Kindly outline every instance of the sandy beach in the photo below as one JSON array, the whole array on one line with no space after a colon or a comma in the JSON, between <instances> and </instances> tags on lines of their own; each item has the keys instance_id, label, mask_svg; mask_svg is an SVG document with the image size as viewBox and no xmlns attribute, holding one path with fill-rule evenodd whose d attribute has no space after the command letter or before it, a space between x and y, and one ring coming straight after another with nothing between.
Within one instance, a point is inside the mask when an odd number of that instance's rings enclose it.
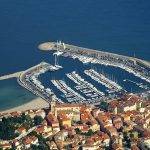
<instances>
[{"instance_id":1,"label":"sandy beach","mask_svg":"<svg viewBox=\"0 0 150 150\"><path fill-rule=\"evenodd\" d=\"M37 109L44 108L49 106L48 102L47 102L41 98L39 96L38 98L34 99L31 101L22 105L9 109L2 111L0 111L0 113L10 113L16 111L23 111L31 109Z\"/></svg>"}]
</instances>

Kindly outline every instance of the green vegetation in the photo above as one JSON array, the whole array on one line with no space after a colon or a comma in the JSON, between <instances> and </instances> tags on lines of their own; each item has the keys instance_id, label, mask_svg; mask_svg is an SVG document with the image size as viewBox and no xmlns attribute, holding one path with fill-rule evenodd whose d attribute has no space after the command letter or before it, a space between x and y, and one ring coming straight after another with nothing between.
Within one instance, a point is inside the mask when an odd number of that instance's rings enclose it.
<instances>
[{"instance_id":1,"label":"green vegetation","mask_svg":"<svg viewBox=\"0 0 150 150\"><path fill-rule=\"evenodd\" d=\"M42 123L44 119L40 116L35 116L34 118L34 122L36 126L41 124Z\"/></svg>"},{"instance_id":2,"label":"green vegetation","mask_svg":"<svg viewBox=\"0 0 150 150\"><path fill-rule=\"evenodd\" d=\"M132 131L130 134L131 139L136 140L138 139L139 135L137 131Z\"/></svg>"},{"instance_id":3,"label":"green vegetation","mask_svg":"<svg viewBox=\"0 0 150 150\"><path fill-rule=\"evenodd\" d=\"M32 143L31 148L33 150L49 150L48 146L44 144L35 145L33 144Z\"/></svg>"},{"instance_id":4,"label":"green vegetation","mask_svg":"<svg viewBox=\"0 0 150 150\"><path fill-rule=\"evenodd\" d=\"M77 134L81 134L81 130L78 128L75 129L76 133Z\"/></svg>"},{"instance_id":5,"label":"green vegetation","mask_svg":"<svg viewBox=\"0 0 150 150\"><path fill-rule=\"evenodd\" d=\"M89 129L88 132L83 133L79 128L76 128L75 130L77 135L78 134L79 134L87 136L93 136L91 135L96 134L91 130L93 129Z\"/></svg>"},{"instance_id":6,"label":"green vegetation","mask_svg":"<svg viewBox=\"0 0 150 150\"><path fill-rule=\"evenodd\" d=\"M2 122L0 122L0 139L5 140L9 140L14 138L18 136L19 135L15 133L15 128L12 123L11 125L11 122L8 122L4 117Z\"/></svg>"},{"instance_id":7,"label":"green vegetation","mask_svg":"<svg viewBox=\"0 0 150 150\"><path fill-rule=\"evenodd\" d=\"M108 103L104 101L102 101L99 106L100 108L107 111L108 109Z\"/></svg>"},{"instance_id":8,"label":"green vegetation","mask_svg":"<svg viewBox=\"0 0 150 150\"><path fill-rule=\"evenodd\" d=\"M23 127L27 129L27 130L33 127L34 126L40 125L43 121L43 118L40 116L35 116L33 120L29 115L27 115L24 113L23 112L20 116L10 117L7 118L3 117L1 122L0 120L0 139L5 140L10 140L15 138L20 135L18 133L14 133L16 132L14 131L20 127Z\"/></svg>"},{"instance_id":9,"label":"green vegetation","mask_svg":"<svg viewBox=\"0 0 150 150\"><path fill-rule=\"evenodd\" d=\"M37 145L31 145L31 149L34 150L48 150L49 149L47 144L45 143L50 139L46 139L40 134L38 134L34 131L32 132L28 135L33 135L37 137L39 142L39 143L38 147Z\"/></svg>"},{"instance_id":10,"label":"green vegetation","mask_svg":"<svg viewBox=\"0 0 150 150\"><path fill-rule=\"evenodd\" d=\"M85 136L92 136L94 133L91 128L90 130L89 128L88 132L84 133Z\"/></svg>"},{"instance_id":11,"label":"green vegetation","mask_svg":"<svg viewBox=\"0 0 150 150\"><path fill-rule=\"evenodd\" d=\"M32 118L28 115L25 115L24 112L21 116L17 117L9 117L7 118L3 117L1 122L0 120L0 139L5 140L10 140L18 136L19 136L19 134L14 132L16 131L15 130L22 126L26 128L27 129L28 129L34 126L34 123Z\"/></svg>"},{"instance_id":12,"label":"green vegetation","mask_svg":"<svg viewBox=\"0 0 150 150\"><path fill-rule=\"evenodd\" d=\"M131 131L129 132L125 132L123 133L125 144L126 142L125 146L129 148L131 148L131 144L132 140L137 140L139 136L139 133L135 131Z\"/></svg>"}]
</instances>

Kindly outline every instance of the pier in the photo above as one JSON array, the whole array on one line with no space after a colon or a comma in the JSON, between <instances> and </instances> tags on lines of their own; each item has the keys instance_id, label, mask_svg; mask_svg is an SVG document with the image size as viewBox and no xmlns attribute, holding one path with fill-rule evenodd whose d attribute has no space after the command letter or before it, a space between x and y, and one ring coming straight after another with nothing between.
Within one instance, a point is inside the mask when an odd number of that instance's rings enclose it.
<instances>
[{"instance_id":1,"label":"pier","mask_svg":"<svg viewBox=\"0 0 150 150\"><path fill-rule=\"evenodd\" d=\"M5 75L0 77L0 81L3 80L9 79L12 78L17 78L24 72L22 71L14 73L7 75Z\"/></svg>"},{"instance_id":2,"label":"pier","mask_svg":"<svg viewBox=\"0 0 150 150\"><path fill-rule=\"evenodd\" d=\"M128 72L133 74L138 77L150 83L150 62L140 59L132 57L121 55L113 53L106 52L102 50L96 50L85 48L67 44L65 44L61 42L47 42L42 44L41 44L37 47L41 50L46 51L56 52L54 51L61 53L61 55L65 57L69 57L74 59L78 59L80 61L84 63L93 63L100 64L108 66L118 67Z\"/></svg>"},{"instance_id":3,"label":"pier","mask_svg":"<svg viewBox=\"0 0 150 150\"><path fill-rule=\"evenodd\" d=\"M134 60L139 63L140 63L149 68L150 68L150 62L136 58L131 58Z\"/></svg>"},{"instance_id":4,"label":"pier","mask_svg":"<svg viewBox=\"0 0 150 150\"><path fill-rule=\"evenodd\" d=\"M41 63L26 70L21 74L20 74L19 78L17 78L18 83L23 87L27 89L27 90L40 97L49 103L50 103L51 99L52 94L53 95L57 101L62 102L60 99L58 99L51 89L47 88L45 88L39 80L38 78L40 74L42 74L48 71L53 71L51 72L59 70L61 68L52 65L45 62L41 62Z\"/></svg>"},{"instance_id":5,"label":"pier","mask_svg":"<svg viewBox=\"0 0 150 150\"><path fill-rule=\"evenodd\" d=\"M107 52L100 50L95 50L87 48L85 48L81 47L68 44L52 42L47 42L40 44L38 47L40 50L45 51L59 50L63 52L68 52L66 51L70 52L75 53L73 52L78 52L78 54L83 54L85 53L89 55L100 55L104 57L119 58L123 59L127 59L135 63L136 65L136 62L142 63L144 65L150 68L150 62L148 61L147 61L137 58L121 55L113 53Z\"/></svg>"},{"instance_id":6,"label":"pier","mask_svg":"<svg viewBox=\"0 0 150 150\"><path fill-rule=\"evenodd\" d=\"M109 79L105 76L103 74L99 73L92 69L88 70L86 70L83 72L94 80L103 85L112 91L108 91L111 92L117 92L123 90L122 87L115 82Z\"/></svg>"},{"instance_id":7,"label":"pier","mask_svg":"<svg viewBox=\"0 0 150 150\"><path fill-rule=\"evenodd\" d=\"M77 59L83 63L88 63L99 64L109 66L118 67L150 83L150 63L146 61L136 58L125 56L107 52L80 47L59 42L48 42L39 45L39 49L44 51L48 51L52 52L55 56L55 66L45 62L41 62L41 63L26 70L7 75L1 76L0 80L3 80L13 78L17 78L18 83L25 88L34 94L42 98L50 103L52 95L59 102L63 103L63 101L57 97L56 93L54 93L53 89L44 86L40 80L38 79L39 75L43 74L48 71L52 72L63 68L59 65L56 58L60 55L64 57L69 57L73 59ZM97 104L101 102L101 100L106 100L111 99L118 96L116 93L126 92L120 85L108 78L104 75L95 71L90 69L91 70L85 70L84 73L87 76L108 88L107 93L109 95L105 95L101 90L96 89L96 87L74 71L66 74L66 75L71 82L74 82L75 86L71 87L64 82L66 81L60 80L51 80L54 86L62 93L64 98L69 102L77 103L80 102L91 104ZM146 90L149 90L148 86L141 84L135 84L138 86ZM125 79L128 81L130 80Z\"/></svg>"}]
</instances>

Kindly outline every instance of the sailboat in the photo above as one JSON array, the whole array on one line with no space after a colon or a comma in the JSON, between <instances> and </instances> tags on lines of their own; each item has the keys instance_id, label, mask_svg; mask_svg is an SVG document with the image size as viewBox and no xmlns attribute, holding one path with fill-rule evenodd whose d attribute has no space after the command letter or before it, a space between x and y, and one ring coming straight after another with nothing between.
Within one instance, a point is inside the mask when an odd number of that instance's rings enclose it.
<instances>
[{"instance_id":1,"label":"sailboat","mask_svg":"<svg viewBox=\"0 0 150 150\"><path fill-rule=\"evenodd\" d=\"M58 64L58 58L57 57L59 56L55 55L55 67L58 68L64 68Z\"/></svg>"},{"instance_id":2,"label":"sailboat","mask_svg":"<svg viewBox=\"0 0 150 150\"><path fill-rule=\"evenodd\" d=\"M58 49L58 45L59 43L57 41L57 52L53 54L55 57L55 67L58 68L64 68L58 64L58 56L60 55ZM61 53L61 52L60 51L60 53Z\"/></svg>"}]
</instances>

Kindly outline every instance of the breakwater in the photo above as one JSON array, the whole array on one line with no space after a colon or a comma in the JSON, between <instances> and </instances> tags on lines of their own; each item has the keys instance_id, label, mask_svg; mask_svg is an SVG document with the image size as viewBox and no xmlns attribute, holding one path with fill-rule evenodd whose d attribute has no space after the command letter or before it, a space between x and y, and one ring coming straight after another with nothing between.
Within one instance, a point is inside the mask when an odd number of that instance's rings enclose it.
<instances>
[{"instance_id":1,"label":"breakwater","mask_svg":"<svg viewBox=\"0 0 150 150\"><path fill-rule=\"evenodd\" d=\"M4 80L12 78L18 78L19 77L22 72L23 74L23 71L21 71L19 72L14 73L7 75L2 76L1 75L0 80Z\"/></svg>"}]
</instances>

